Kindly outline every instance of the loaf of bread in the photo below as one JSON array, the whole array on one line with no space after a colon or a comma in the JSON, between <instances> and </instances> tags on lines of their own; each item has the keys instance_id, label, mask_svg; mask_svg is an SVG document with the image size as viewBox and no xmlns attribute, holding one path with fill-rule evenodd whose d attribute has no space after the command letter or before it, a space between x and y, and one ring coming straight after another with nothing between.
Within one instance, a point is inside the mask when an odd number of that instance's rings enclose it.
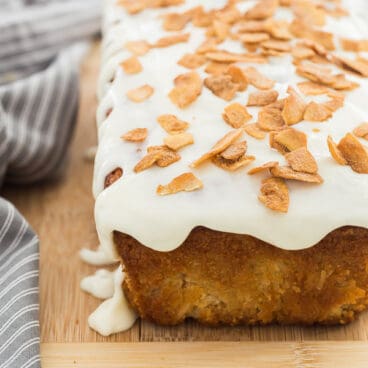
<instances>
[{"instance_id":1,"label":"loaf of bread","mask_svg":"<svg viewBox=\"0 0 368 368\"><path fill-rule=\"evenodd\" d=\"M160 324L175 325L190 317L209 325L261 324L274 323L328 324L348 322L367 307L368 277L368 82L368 31L366 3L362 0L260 0L256 1L224 0L111 0L105 2L101 72L98 87L99 105L97 113L99 144L95 165L94 192L96 199L95 217L102 250L121 262L124 280L117 279L119 295L104 304L104 318L118 309L114 303L124 300L125 310ZM130 324L121 320L110 332L125 328ZM90 324L98 330L95 313Z\"/></svg>"}]
</instances>

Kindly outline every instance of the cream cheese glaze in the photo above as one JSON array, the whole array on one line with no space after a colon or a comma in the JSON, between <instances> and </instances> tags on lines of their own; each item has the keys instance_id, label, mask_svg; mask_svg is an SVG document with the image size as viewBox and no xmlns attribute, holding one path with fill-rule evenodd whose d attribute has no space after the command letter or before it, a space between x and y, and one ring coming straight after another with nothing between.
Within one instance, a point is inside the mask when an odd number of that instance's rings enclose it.
<instances>
[{"instance_id":1,"label":"cream cheese glaze","mask_svg":"<svg viewBox=\"0 0 368 368\"><path fill-rule=\"evenodd\" d=\"M97 266L110 265L118 262L119 260L118 259L113 257L109 252L106 252L104 248L99 245L97 249L95 250L91 250L86 248L82 248L79 253L81 259L85 262L89 264Z\"/></svg>"},{"instance_id":2,"label":"cream cheese glaze","mask_svg":"<svg viewBox=\"0 0 368 368\"><path fill-rule=\"evenodd\" d=\"M107 1L105 18L101 73L98 91L101 102L97 113L99 145L96 157L93 190L96 198L95 217L101 244L105 251L116 256L111 234L115 230L131 235L146 246L159 251L169 251L181 245L193 228L200 225L216 230L251 235L284 249L300 249L311 247L332 230L347 225L368 227L368 175L354 173L350 167L339 166L331 157L325 140L329 134L337 141L361 123L368 120L368 80L348 74L349 79L359 82L361 87L347 94L344 107L338 110L330 120L322 123L302 122L296 128L308 134L308 147L318 162L320 175L324 178L324 184L317 186L304 183L290 182L291 203L287 214L276 213L264 207L257 199L261 176L248 176L245 169L230 173L208 163L192 171L204 182L204 190L161 197L156 194L157 185L169 183L174 177L190 170L188 165L205 152L230 129L220 116L227 103L205 88L195 103L183 110L173 105L167 96L173 85L173 78L188 71L176 63L186 53L196 49L204 39L204 30L188 25L185 31L191 33L189 42L160 49L153 49L140 58L144 71L135 75L126 75L117 64L131 55L123 46L127 41L142 40L153 42L163 36L171 34L162 30L160 15L164 10L150 9L134 16L127 15L122 7L115 6L113 1ZM144 155L148 146L162 144L165 132L155 120L160 114L173 114L190 123L189 131L194 135L195 144L180 150L181 160L166 168L153 167L136 175L132 169ZM324 29L340 36L358 39L368 38L368 27L363 11L367 14L365 1L344 1L353 16L337 19L329 17ZM275 88L285 97L288 84L294 86L303 79L296 75L290 56L271 58L269 63L255 65L258 70L277 82ZM256 156L254 166L273 160L283 163L283 159L279 153L268 148L266 143L244 135L248 143L248 154ZM155 89L155 94L143 103L133 103L126 98L126 91L147 83ZM143 144L125 142L120 138L124 133L138 127L146 127L150 132ZM123 167L123 177L103 191L104 177L116 167ZM243 52L239 43L225 41L220 48L236 52ZM256 89L248 87L247 91L239 94L232 102L246 103L249 94ZM290 11L285 8L277 10L276 19L291 19ZM226 1L200 1L206 8L221 7ZM174 7L177 12L198 5L197 0L187 0L184 6ZM255 1L248 1L239 5L244 10L254 5ZM255 122L259 108L248 108ZM337 49L336 53L341 55L350 54ZM113 107L111 114L105 119L106 112ZM202 77L207 75L199 68ZM171 12L173 7L164 11Z\"/></svg>"},{"instance_id":3,"label":"cream cheese glaze","mask_svg":"<svg viewBox=\"0 0 368 368\"><path fill-rule=\"evenodd\" d=\"M99 269L93 275L83 278L80 284L81 289L100 299L107 299L112 297L114 293L115 288L114 287L114 273L104 269Z\"/></svg>"},{"instance_id":4,"label":"cream cheese glaze","mask_svg":"<svg viewBox=\"0 0 368 368\"><path fill-rule=\"evenodd\" d=\"M121 286L124 278L124 274L120 265L113 274L114 282L114 289L112 297L106 300L89 316L88 321L90 327L102 335L105 336L129 329L134 323L137 317L136 314L129 304L123 293ZM101 281L93 280L93 288L101 286Z\"/></svg>"}]
</instances>

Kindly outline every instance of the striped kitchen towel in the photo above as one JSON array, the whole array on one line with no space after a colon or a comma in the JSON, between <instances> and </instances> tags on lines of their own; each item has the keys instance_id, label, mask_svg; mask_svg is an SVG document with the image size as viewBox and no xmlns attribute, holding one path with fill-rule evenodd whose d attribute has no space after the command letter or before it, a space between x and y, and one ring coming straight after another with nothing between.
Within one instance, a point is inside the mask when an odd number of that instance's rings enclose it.
<instances>
[{"instance_id":1,"label":"striped kitchen towel","mask_svg":"<svg viewBox=\"0 0 368 368\"><path fill-rule=\"evenodd\" d=\"M78 100L78 74L79 62L88 46L88 39L98 33L100 25L100 0L0 0L0 83L0 184L4 181L11 183L24 184L32 183L59 175L63 165L63 160L73 129ZM13 368L40 367L39 346L38 295L38 240L36 235L18 211L8 202L0 197L0 368Z\"/></svg>"}]
</instances>

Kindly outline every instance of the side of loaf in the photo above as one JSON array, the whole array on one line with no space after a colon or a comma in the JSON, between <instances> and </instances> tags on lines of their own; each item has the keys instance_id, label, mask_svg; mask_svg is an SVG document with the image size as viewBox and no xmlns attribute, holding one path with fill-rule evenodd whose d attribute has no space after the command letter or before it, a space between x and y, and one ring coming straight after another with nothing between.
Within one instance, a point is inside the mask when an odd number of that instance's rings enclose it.
<instances>
[{"instance_id":1,"label":"side of loaf","mask_svg":"<svg viewBox=\"0 0 368 368\"><path fill-rule=\"evenodd\" d=\"M282 250L250 236L224 233L200 227L193 230L185 242L178 248L171 252L160 252L147 248L131 237L119 232L114 232L114 241L125 268L126 275L123 284L123 288L129 301L138 312L141 317L165 325L175 325L190 317L208 325L228 324L232 325L241 324L295 323L308 324L344 324L354 320L357 314L368 307L368 229L353 227L346 227L333 231L312 248L296 251Z\"/></svg>"}]
</instances>

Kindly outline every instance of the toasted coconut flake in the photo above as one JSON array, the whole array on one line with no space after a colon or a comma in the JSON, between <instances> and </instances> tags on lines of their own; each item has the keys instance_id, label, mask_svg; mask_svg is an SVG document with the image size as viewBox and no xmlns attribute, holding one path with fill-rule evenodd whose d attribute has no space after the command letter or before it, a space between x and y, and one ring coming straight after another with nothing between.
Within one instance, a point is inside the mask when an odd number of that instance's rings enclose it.
<instances>
[{"instance_id":1,"label":"toasted coconut flake","mask_svg":"<svg viewBox=\"0 0 368 368\"><path fill-rule=\"evenodd\" d=\"M217 19L216 18L213 22L212 27L212 32L214 37L220 42L224 41L228 36L230 31L230 25Z\"/></svg>"},{"instance_id":2,"label":"toasted coconut flake","mask_svg":"<svg viewBox=\"0 0 368 368\"><path fill-rule=\"evenodd\" d=\"M335 1L335 7L332 8L328 5L330 4L321 4L326 13L332 17L339 18L344 17L349 15L349 12L340 5Z\"/></svg>"},{"instance_id":3,"label":"toasted coconut flake","mask_svg":"<svg viewBox=\"0 0 368 368\"><path fill-rule=\"evenodd\" d=\"M132 1L125 1L124 4L125 10L130 14L135 14L139 13L146 8L146 5L144 1L142 0ZM123 1L120 1L120 3L123 3Z\"/></svg>"},{"instance_id":4,"label":"toasted coconut flake","mask_svg":"<svg viewBox=\"0 0 368 368\"><path fill-rule=\"evenodd\" d=\"M210 12L205 12L202 6L198 7L199 10L194 14L192 22L195 27L210 27L212 24L214 17L214 16L213 12L209 11Z\"/></svg>"},{"instance_id":5,"label":"toasted coconut flake","mask_svg":"<svg viewBox=\"0 0 368 368\"><path fill-rule=\"evenodd\" d=\"M307 78L313 82L319 83L325 85L331 86L334 82L334 78L331 72L331 69L311 62L305 62L298 65L296 71L300 76Z\"/></svg>"},{"instance_id":6,"label":"toasted coconut flake","mask_svg":"<svg viewBox=\"0 0 368 368\"><path fill-rule=\"evenodd\" d=\"M158 117L157 120L158 122L164 130L170 134L178 134L183 132L189 127L189 123L186 122L178 119L175 115L167 114Z\"/></svg>"},{"instance_id":7,"label":"toasted coconut flake","mask_svg":"<svg viewBox=\"0 0 368 368\"><path fill-rule=\"evenodd\" d=\"M136 14L140 12L146 8L147 6L147 4L142 0L135 0L137 1L129 0L119 0L117 3L117 5L123 6L128 13L131 14Z\"/></svg>"},{"instance_id":8,"label":"toasted coconut flake","mask_svg":"<svg viewBox=\"0 0 368 368\"><path fill-rule=\"evenodd\" d=\"M219 154L223 159L228 160L237 160L244 156L247 150L247 144L246 140L241 142L234 143L229 146L229 147Z\"/></svg>"},{"instance_id":9,"label":"toasted coconut flake","mask_svg":"<svg viewBox=\"0 0 368 368\"><path fill-rule=\"evenodd\" d=\"M347 162L343 156L337 145L333 140L331 136L328 136L327 142L329 150L331 154L331 155L336 162L341 165L347 165Z\"/></svg>"},{"instance_id":10,"label":"toasted coconut flake","mask_svg":"<svg viewBox=\"0 0 368 368\"><path fill-rule=\"evenodd\" d=\"M238 85L232 82L232 77L228 75L217 75L208 77L204 80L204 84L207 88L211 90L213 94L227 101L232 100L235 96L235 95L238 90Z\"/></svg>"},{"instance_id":11,"label":"toasted coconut flake","mask_svg":"<svg viewBox=\"0 0 368 368\"><path fill-rule=\"evenodd\" d=\"M368 140L368 123L363 123L356 127L353 132L355 136Z\"/></svg>"},{"instance_id":12,"label":"toasted coconut flake","mask_svg":"<svg viewBox=\"0 0 368 368\"><path fill-rule=\"evenodd\" d=\"M323 60L329 56L329 49L322 43L320 43L318 39L313 40L309 39L305 39L301 41L301 44L307 47L310 47L317 55L321 57L321 62L323 62Z\"/></svg>"},{"instance_id":13,"label":"toasted coconut flake","mask_svg":"<svg viewBox=\"0 0 368 368\"><path fill-rule=\"evenodd\" d=\"M137 174L138 173L147 169L153 166L161 156L160 152L152 152L154 153L149 153L145 156L138 162L134 168L134 170Z\"/></svg>"},{"instance_id":14,"label":"toasted coconut flake","mask_svg":"<svg viewBox=\"0 0 368 368\"><path fill-rule=\"evenodd\" d=\"M119 167L115 169L106 176L104 182L104 189L105 189L110 186L116 181L122 177L123 173L123 172L122 168Z\"/></svg>"},{"instance_id":15,"label":"toasted coconut flake","mask_svg":"<svg viewBox=\"0 0 368 368\"><path fill-rule=\"evenodd\" d=\"M142 86L135 89L129 90L127 93L127 97L132 101L138 103L142 102L149 98L154 92L154 89L150 86L146 84Z\"/></svg>"},{"instance_id":16,"label":"toasted coconut flake","mask_svg":"<svg viewBox=\"0 0 368 368\"><path fill-rule=\"evenodd\" d=\"M190 36L190 34L188 33L183 33L185 34L180 34L169 36L164 37L160 39L154 44L151 46L157 48L162 48L167 47L180 43L184 43L188 41Z\"/></svg>"},{"instance_id":17,"label":"toasted coconut flake","mask_svg":"<svg viewBox=\"0 0 368 368\"><path fill-rule=\"evenodd\" d=\"M324 182L323 181L322 177L318 174L312 174L303 172L299 172L294 170L290 167L286 166L277 166L270 169L270 173L275 177L291 180L293 180L311 183L321 184Z\"/></svg>"},{"instance_id":18,"label":"toasted coconut flake","mask_svg":"<svg viewBox=\"0 0 368 368\"><path fill-rule=\"evenodd\" d=\"M322 104L324 105L324 106L333 112L337 111L340 108L344 106L344 104L345 96L339 92L331 91L326 94L331 98L326 102Z\"/></svg>"},{"instance_id":19,"label":"toasted coconut flake","mask_svg":"<svg viewBox=\"0 0 368 368\"><path fill-rule=\"evenodd\" d=\"M266 108L272 108L279 109L281 111L283 110L285 103L285 99L280 99L268 105Z\"/></svg>"},{"instance_id":20,"label":"toasted coconut flake","mask_svg":"<svg viewBox=\"0 0 368 368\"><path fill-rule=\"evenodd\" d=\"M324 26L326 22L326 12L321 8L317 7L317 5L307 0L300 0L292 2L292 9L297 18L302 18L306 23L318 26Z\"/></svg>"},{"instance_id":21,"label":"toasted coconut flake","mask_svg":"<svg viewBox=\"0 0 368 368\"><path fill-rule=\"evenodd\" d=\"M163 22L163 29L167 31L182 31L190 20L191 20L191 14L190 14L186 12L181 14L179 13L173 13L165 14L163 17L164 21Z\"/></svg>"},{"instance_id":22,"label":"toasted coconut flake","mask_svg":"<svg viewBox=\"0 0 368 368\"><path fill-rule=\"evenodd\" d=\"M196 177L193 173L188 172L180 175L172 180L169 184L165 185L159 185L157 188L157 194L162 195L166 195L175 194L182 191L187 192L198 190L203 188L203 184L201 180Z\"/></svg>"},{"instance_id":23,"label":"toasted coconut flake","mask_svg":"<svg viewBox=\"0 0 368 368\"><path fill-rule=\"evenodd\" d=\"M322 31L323 30L318 30L309 25L306 21L300 18L296 18L291 24L289 29L292 34L296 37L301 38L305 38L312 41L316 42L320 44L328 50L333 50L335 49L333 33Z\"/></svg>"},{"instance_id":24,"label":"toasted coconut flake","mask_svg":"<svg viewBox=\"0 0 368 368\"><path fill-rule=\"evenodd\" d=\"M118 0L117 5L123 6L129 14L136 14L147 8L153 8L166 7L174 5L178 5L182 4L185 0Z\"/></svg>"},{"instance_id":25,"label":"toasted coconut flake","mask_svg":"<svg viewBox=\"0 0 368 368\"><path fill-rule=\"evenodd\" d=\"M242 33L238 36L240 41L249 44L257 44L270 39L270 37L268 33L261 32L257 33L256 32L253 32L249 33Z\"/></svg>"},{"instance_id":26,"label":"toasted coconut flake","mask_svg":"<svg viewBox=\"0 0 368 368\"><path fill-rule=\"evenodd\" d=\"M229 24L233 24L240 20L242 16L241 12L238 10L236 6L236 2L231 0L222 9L215 11L214 15L216 19L220 19L224 22Z\"/></svg>"},{"instance_id":27,"label":"toasted coconut flake","mask_svg":"<svg viewBox=\"0 0 368 368\"><path fill-rule=\"evenodd\" d=\"M288 22L284 20L280 20L270 19L266 21L266 26L267 30L269 33L274 39L288 41L286 40L291 40L293 37L289 30L289 26L290 26Z\"/></svg>"},{"instance_id":28,"label":"toasted coconut flake","mask_svg":"<svg viewBox=\"0 0 368 368\"><path fill-rule=\"evenodd\" d=\"M179 75L174 81L174 87L169 94L171 101L180 108L185 108L196 100L201 93L202 89L202 81L198 73L194 72L190 72L188 73Z\"/></svg>"},{"instance_id":29,"label":"toasted coconut flake","mask_svg":"<svg viewBox=\"0 0 368 368\"><path fill-rule=\"evenodd\" d=\"M216 75L221 75L226 73L229 67L229 64L227 63L213 62L209 62L206 67L204 71L209 74Z\"/></svg>"},{"instance_id":30,"label":"toasted coconut flake","mask_svg":"<svg viewBox=\"0 0 368 368\"><path fill-rule=\"evenodd\" d=\"M331 73L331 69L309 62L308 63L304 62L303 64L299 64L296 69L296 73L301 76L306 78L313 82L321 84L328 86L337 90L351 90L357 87L358 84L350 81L345 78L345 75L341 74L334 75Z\"/></svg>"},{"instance_id":31,"label":"toasted coconut flake","mask_svg":"<svg viewBox=\"0 0 368 368\"><path fill-rule=\"evenodd\" d=\"M272 104L261 109L258 115L258 123L261 129L265 131L273 131L282 129L286 127L286 125L283 119L282 114L282 110L281 110L277 107L273 107Z\"/></svg>"},{"instance_id":32,"label":"toasted coconut flake","mask_svg":"<svg viewBox=\"0 0 368 368\"><path fill-rule=\"evenodd\" d=\"M212 157L212 162L217 166L223 169L230 171L235 171L250 164L250 163L254 161L255 157L253 156L244 156L237 160L227 160L222 157L218 155L213 158Z\"/></svg>"},{"instance_id":33,"label":"toasted coconut flake","mask_svg":"<svg viewBox=\"0 0 368 368\"><path fill-rule=\"evenodd\" d=\"M267 22L263 20L247 20L243 21L237 25L237 32L240 33L252 33L250 32L261 33L268 32L268 29Z\"/></svg>"},{"instance_id":34,"label":"toasted coconut flake","mask_svg":"<svg viewBox=\"0 0 368 368\"><path fill-rule=\"evenodd\" d=\"M225 51L214 51L206 53L206 56L209 60L226 63L224 62L231 63L239 62L260 63L266 63L267 59L266 58L256 54L243 54L233 53Z\"/></svg>"},{"instance_id":35,"label":"toasted coconut flake","mask_svg":"<svg viewBox=\"0 0 368 368\"><path fill-rule=\"evenodd\" d=\"M268 49L262 48L261 54L264 56L283 57L282 56L286 55L286 53L284 52L276 51L278 50Z\"/></svg>"},{"instance_id":36,"label":"toasted coconut flake","mask_svg":"<svg viewBox=\"0 0 368 368\"><path fill-rule=\"evenodd\" d=\"M332 86L334 89L339 90L345 90L347 91L357 89L355 88L359 87L359 84L346 79L345 75L341 74L337 74L339 75L334 76L334 80Z\"/></svg>"},{"instance_id":37,"label":"toasted coconut flake","mask_svg":"<svg viewBox=\"0 0 368 368\"><path fill-rule=\"evenodd\" d=\"M368 77L368 64L365 63L359 60L352 60L348 58L335 55L333 55L332 58L336 65L340 66L345 69L356 73L364 77Z\"/></svg>"},{"instance_id":38,"label":"toasted coconut flake","mask_svg":"<svg viewBox=\"0 0 368 368\"><path fill-rule=\"evenodd\" d=\"M150 0L151 7L156 8L163 8L173 6L181 5L186 1L184 0Z\"/></svg>"},{"instance_id":39,"label":"toasted coconut flake","mask_svg":"<svg viewBox=\"0 0 368 368\"><path fill-rule=\"evenodd\" d=\"M296 45L292 50L292 56L297 59L308 59L314 56L315 54L315 53L312 49L301 45Z\"/></svg>"},{"instance_id":40,"label":"toasted coconut flake","mask_svg":"<svg viewBox=\"0 0 368 368\"><path fill-rule=\"evenodd\" d=\"M317 83L307 81L305 82L299 82L297 85L299 89L304 95L311 96L324 94L329 93L330 89L324 85Z\"/></svg>"},{"instance_id":41,"label":"toasted coconut flake","mask_svg":"<svg viewBox=\"0 0 368 368\"><path fill-rule=\"evenodd\" d=\"M216 38L208 38L197 48L196 52L200 54L204 54L208 53L212 51L215 51L219 42Z\"/></svg>"},{"instance_id":42,"label":"toasted coconut flake","mask_svg":"<svg viewBox=\"0 0 368 368\"><path fill-rule=\"evenodd\" d=\"M136 128L124 134L121 138L126 141L133 142L142 142L146 139L148 134L148 130L145 128Z\"/></svg>"},{"instance_id":43,"label":"toasted coconut flake","mask_svg":"<svg viewBox=\"0 0 368 368\"><path fill-rule=\"evenodd\" d=\"M277 91L273 90L262 90L264 91L259 91L251 93L249 95L247 106L265 106L270 104L276 101L279 95Z\"/></svg>"},{"instance_id":44,"label":"toasted coconut flake","mask_svg":"<svg viewBox=\"0 0 368 368\"><path fill-rule=\"evenodd\" d=\"M157 153L159 155L156 161L156 165L160 167L166 167L176 162L181 158L179 154L168 147L164 145L162 146L151 146L147 148L148 155L149 154L153 154Z\"/></svg>"},{"instance_id":45,"label":"toasted coconut flake","mask_svg":"<svg viewBox=\"0 0 368 368\"><path fill-rule=\"evenodd\" d=\"M318 55L314 55L313 57L309 58L309 61L313 63L322 65L325 64L327 66L330 62L325 58Z\"/></svg>"},{"instance_id":46,"label":"toasted coconut flake","mask_svg":"<svg viewBox=\"0 0 368 368\"><path fill-rule=\"evenodd\" d=\"M368 174L368 149L360 143L360 142L353 134L349 133L339 141L338 148L350 167L357 173Z\"/></svg>"},{"instance_id":47,"label":"toasted coconut flake","mask_svg":"<svg viewBox=\"0 0 368 368\"><path fill-rule=\"evenodd\" d=\"M296 124L303 120L304 113L306 108L306 104L300 95L289 85L288 92L289 96L286 98L284 107L282 112L282 116L284 120L287 125L291 125Z\"/></svg>"},{"instance_id":48,"label":"toasted coconut flake","mask_svg":"<svg viewBox=\"0 0 368 368\"><path fill-rule=\"evenodd\" d=\"M261 74L258 70L253 67L249 67L243 70L247 78L249 83L255 87L262 90L267 89L265 90L270 89L274 87L275 82Z\"/></svg>"},{"instance_id":49,"label":"toasted coconut flake","mask_svg":"<svg viewBox=\"0 0 368 368\"><path fill-rule=\"evenodd\" d=\"M271 40L264 42L261 44L263 48L274 50L282 52L289 52L291 51L291 47L289 43L290 42L285 41Z\"/></svg>"},{"instance_id":50,"label":"toasted coconut flake","mask_svg":"<svg viewBox=\"0 0 368 368\"><path fill-rule=\"evenodd\" d=\"M195 69L200 67L206 63L206 59L204 56L196 54L188 54L190 53L186 54L178 61L178 64L189 69Z\"/></svg>"},{"instance_id":51,"label":"toasted coconut flake","mask_svg":"<svg viewBox=\"0 0 368 368\"><path fill-rule=\"evenodd\" d=\"M241 127L251 119L252 117L244 106L238 103L234 103L229 105L224 109L223 117L224 121L234 128L237 129Z\"/></svg>"},{"instance_id":52,"label":"toasted coconut flake","mask_svg":"<svg viewBox=\"0 0 368 368\"><path fill-rule=\"evenodd\" d=\"M266 134L261 129L258 123L254 123L252 124L246 124L244 127L244 131L250 136L256 139L261 140L265 138Z\"/></svg>"},{"instance_id":53,"label":"toasted coconut flake","mask_svg":"<svg viewBox=\"0 0 368 368\"><path fill-rule=\"evenodd\" d=\"M274 211L285 213L289 212L288 211L289 205L289 191L285 180L278 178L268 178L264 180L263 179L259 197L259 199L265 206Z\"/></svg>"},{"instance_id":54,"label":"toasted coconut flake","mask_svg":"<svg viewBox=\"0 0 368 368\"><path fill-rule=\"evenodd\" d=\"M253 7L246 12L244 18L248 20L261 20L269 18L273 16L277 8L278 4L278 0L261 0Z\"/></svg>"},{"instance_id":55,"label":"toasted coconut flake","mask_svg":"<svg viewBox=\"0 0 368 368\"><path fill-rule=\"evenodd\" d=\"M368 40L354 40L343 38L341 38L340 41L341 47L342 45L343 50L347 51L356 52L368 52Z\"/></svg>"},{"instance_id":56,"label":"toasted coconut flake","mask_svg":"<svg viewBox=\"0 0 368 368\"><path fill-rule=\"evenodd\" d=\"M277 132L270 132L270 146L277 149L280 153L285 154L292 151L302 147L307 147L307 138L306 134L297 130L292 128L288 128Z\"/></svg>"},{"instance_id":57,"label":"toasted coconut flake","mask_svg":"<svg viewBox=\"0 0 368 368\"><path fill-rule=\"evenodd\" d=\"M311 101L307 106L304 113L304 120L310 121L319 122L325 121L332 117L333 114L331 110L327 108L324 104Z\"/></svg>"},{"instance_id":58,"label":"toasted coconut flake","mask_svg":"<svg viewBox=\"0 0 368 368\"><path fill-rule=\"evenodd\" d=\"M233 130L228 133L215 144L211 150L203 155L198 159L191 164L190 166L194 168L199 166L199 165L208 160L227 149L227 148L241 137L243 133L243 129L235 129L237 130Z\"/></svg>"},{"instance_id":59,"label":"toasted coconut flake","mask_svg":"<svg viewBox=\"0 0 368 368\"><path fill-rule=\"evenodd\" d=\"M270 169L279 165L279 163L275 161L270 161L272 162L268 162L260 166L256 167L253 168L248 171L248 175L253 175L261 172L266 171Z\"/></svg>"},{"instance_id":60,"label":"toasted coconut flake","mask_svg":"<svg viewBox=\"0 0 368 368\"><path fill-rule=\"evenodd\" d=\"M171 149L175 151L176 151L186 146L194 143L194 140L192 134L188 133L178 133L180 134L171 135L167 136L164 140L165 145L169 147Z\"/></svg>"},{"instance_id":61,"label":"toasted coconut flake","mask_svg":"<svg viewBox=\"0 0 368 368\"><path fill-rule=\"evenodd\" d=\"M242 69L235 65L230 65L226 71L226 74L231 76L232 80L232 82L238 85L238 89L239 91L243 91L247 89L248 83L248 82L247 78Z\"/></svg>"},{"instance_id":62,"label":"toasted coconut flake","mask_svg":"<svg viewBox=\"0 0 368 368\"><path fill-rule=\"evenodd\" d=\"M143 40L138 40L140 41L130 41L125 44L125 48L135 55L137 56L141 56L144 55L149 51L151 47L149 43L148 42Z\"/></svg>"},{"instance_id":63,"label":"toasted coconut flake","mask_svg":"<svg viewBox=\"0 0 368 368\"><path fill-rule=\"evenodd\" d=\"M285 158L288 163L294 171L302 172L306 173L315 174L318 172L318 166L316 161L312 154L304 147L300 148L286 154Z\"/></svg>"},{"instance_id":64,"label":"toasted coconut flake","mask_svg":"<svg viewBox=\"0 0 368 368\"><path fill-rule=\"evenodd\" d=\"M260 46L260 44L256 43L247 43L243 42L243 45L249 53L256 53L258 49ZM234 39L238 40L239 38L239 36L235 36L237 37ZM267 55L263 55L261 56L265 56Z\"/></svg>"},{"instance_id":65,"label":"toasted coconut flake","mask_svg":"<svg viewBox=\"0 0 368 368\"><path fill-rule=\"evenodd\" d=\"M142 71L142 66L137 57L133 56L124 61L120 64L123 68L126 74L136 74Z\"/></svg>"},{"instance_id":66,"label":"toasted coconut flake","mask_svg":"<svg viewBox=\"0 0 368 368\"><path fill-rule=\"evenodd\" d=\"M204 10L203 6L199 5L201 6L196 6L186 11L187 14L190 15L192 20L195 18L193 17L200 16L200 17L204 14Z\"/></svg>"}]
</instances>

